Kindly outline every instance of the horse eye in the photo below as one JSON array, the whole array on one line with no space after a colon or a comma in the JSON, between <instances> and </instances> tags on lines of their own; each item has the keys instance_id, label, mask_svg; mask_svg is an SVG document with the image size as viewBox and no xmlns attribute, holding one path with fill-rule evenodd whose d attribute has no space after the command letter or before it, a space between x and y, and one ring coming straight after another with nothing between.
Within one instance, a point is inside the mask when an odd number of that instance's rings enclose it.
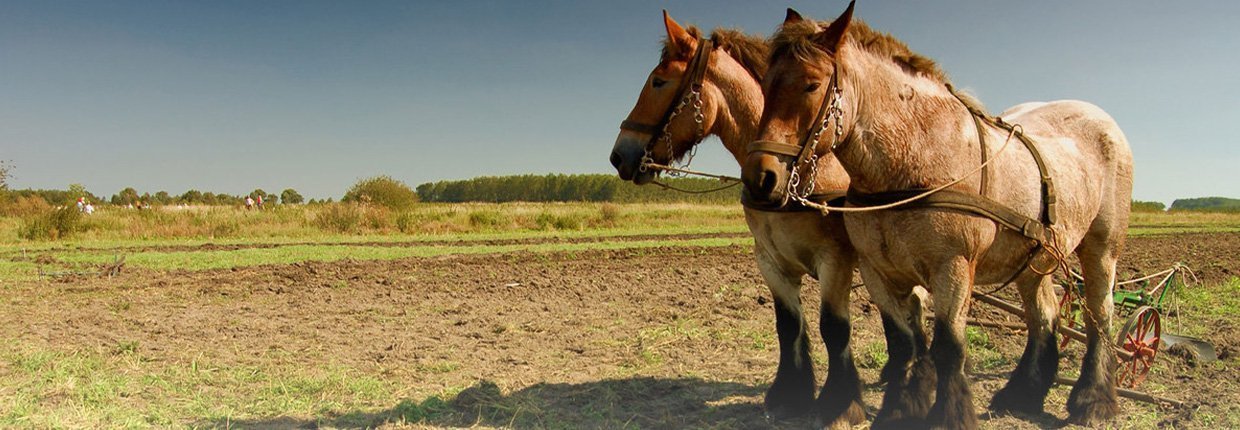
<instances>
[{"instance_id":1,"label":"horse eye","mask_svg":"<svg viewBox=\"0 0 1240 430\"><path fill-rule=\"evenodd\" d=\"M810 93L816 91L819 87L820 89L820 83L810 83L805 89L805 93Z\"/></svg>"},{"instance_id":2,"label":"horse eye","mask_svg":"<svg viewBox=\"0 0 1240 430\"><path fill-rule=\"evenodd\" d=\"M658 89L665 85L668 81L658 78L654 78L652 81L652 88Z\"/></svg>"}]
</instances>

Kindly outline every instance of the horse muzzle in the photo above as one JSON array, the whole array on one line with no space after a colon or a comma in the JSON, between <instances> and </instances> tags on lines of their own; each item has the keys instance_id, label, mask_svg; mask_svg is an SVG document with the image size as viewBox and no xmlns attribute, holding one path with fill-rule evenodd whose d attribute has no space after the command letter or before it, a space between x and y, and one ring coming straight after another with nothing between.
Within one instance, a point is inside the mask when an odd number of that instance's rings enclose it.
<instances>
[{"instance_id":1,"label":"horse muzzle","mask_svg":"<svg viewBox=\"0 0 1240 430\"><path fill-rule=\"evenodd\" d=\"M788 173L777 157L768 154L754 153L749 156L742 174L742 181L745 187L745 197L750 204L760 207L782 207L788 200L787 189Z\"/></svg>"}]
</instances>

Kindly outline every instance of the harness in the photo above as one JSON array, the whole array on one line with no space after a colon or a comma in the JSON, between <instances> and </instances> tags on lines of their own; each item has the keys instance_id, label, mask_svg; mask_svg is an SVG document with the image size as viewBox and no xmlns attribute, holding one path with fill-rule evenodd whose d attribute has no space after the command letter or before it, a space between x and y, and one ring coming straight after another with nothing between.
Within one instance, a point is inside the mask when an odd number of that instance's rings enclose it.
<instances>
[{"instance_id":1,"label":"harness","mask_svg":"<svg viewBox=\"0 0 1240 430\"><path fill-rule=\"evenodd\" d=\"M827 129L832 118L836 121L835 136L828 151L834 152L842 142L842 133L840 100L841 92L838 86L839 67L836 63L827 96L823 98L810 131L804 135L799 145L770 141L755 141L748 146L749 153L763 152L796 157L796 161L789 166L789 180L786 200L778 205L782 208L791 205L822 211L859 212L882 210L946 209L986 218L1029 239L1034 243L1024 266L1045 276L1064 264L1064 255L1058 247L1058 240L1054 228L1057 218L1055 188L1045 162L1034 141L1023 133L1022 128L981 112L962 100L957 92L948 84L948 91L966 107L975 124L981 149L981 187L977 193L948 188L976 172L972 172L940 187L925 189L912 189L873 193L861 193L849 188L845 198L847 206L816 201L812 186L817 157L815 153L821 136ZM1015 137L1022 142L1037 164L1041 185L1041 209L1037 219L1031 218L987 197L988 176L987 167L994 158L988 158L983 127L987 124L1009 132L1008 140ZM807 162L811 163L810 186L805 190L799 190L799 168ZM1034 267L1034 260L1043 253L1049 254L1055 264L1045 269ZM1008 284L1024 272L1023 267L1002 285Z\"/></svg>"},{"instance_id":2,"label":"harness","mask_svg":"<svg viewBox=\"0 0 1240 430\"><path fill-rule=\"evenodd\" d=\"M701 91L706 70L709 63L709 57L713 49L713 44L709 39L699 38L697 51L687 64L686 73L678 86L676 94L657 124L649 124L627 119L621 122L620 129L645 134L650 136L644 147L644 152L639 169L643 172L647 171L649 165L655 163L651 156L651 151L656 143L671 140L667 129L672 120L681 113L684 107L691 105L696 109L694 118L699 127L696 140L700 140L705 137L701 129L704 118L701 109Z\"/></svg>"}]
</instances>

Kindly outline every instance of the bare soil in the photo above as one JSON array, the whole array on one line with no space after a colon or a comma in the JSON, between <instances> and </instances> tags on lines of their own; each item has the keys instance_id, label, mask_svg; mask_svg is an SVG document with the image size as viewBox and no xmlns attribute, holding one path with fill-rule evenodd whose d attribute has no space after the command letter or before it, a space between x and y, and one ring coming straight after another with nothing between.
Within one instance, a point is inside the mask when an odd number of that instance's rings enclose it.
<instances>
[{"instance_id":1,"label":"bare soil","mask_svg":"<svg viewBox=\"0 0 1240 430\"><path fill-rule=\"evenodd\" d=\"M384 410L336 411L320 417L255 417L228 425L274 428L369 425L404 426L394 422L406 406L446 392L459 393L447 401L448 412L432 415L415 426L471 426L586 428L609 427L672 428L697 427L752 428L803 428L809 421L770 423L764 419L760 402L777 362L772 305L751 253L744 247L703 248L671 247L639 250L456 256L388 261L339 261L198 272L130 270L115 278L74 278L17 284L8 289L9 300L0 302L0 336L58 350L108 349L122 342L135 342L144 358L154 361L202 361L232 365L347 366L402 387ZM1155 423L1185 428L1213 428L1201 415L1226 416L1238 415L1236 366L1191 366L1182 358L1162 354L1145 386L1187 402L1190 407L1175 411L1121 399L1124 419L1160 410ZM1130 240L1121 263L1121 277L1158 271L1180 261L1192 267L1206 286L1215 286L1240 272L1240 233L1139 237ZM1068 390L1054 388L1042 416L989 416L983 408L1011 371L1024 343L1023 334L1001 329L984 329L992 345L1006 361L970 364L975 400L985 428L1034 428L1060 425ZM867 406L878 407L883 387L876 385L878 366L866 351L883 349L878 313L859 288L853 298L855 350L861 363ZM1240 328L1234 323L1213 329L1209 340L1221 351L1240 352ZM1084 349L1077 345L1068 349L1060 369L1075 371ZM817 288L807 279L803 296L807 309L817 309ZM1015 319L975 305L975 317ZM823 347L813 334L821 384ZM225 425L188 418L186 425ZM817 312L808 312L809 327L817 327Z\"/></svg>"}]
</instances>

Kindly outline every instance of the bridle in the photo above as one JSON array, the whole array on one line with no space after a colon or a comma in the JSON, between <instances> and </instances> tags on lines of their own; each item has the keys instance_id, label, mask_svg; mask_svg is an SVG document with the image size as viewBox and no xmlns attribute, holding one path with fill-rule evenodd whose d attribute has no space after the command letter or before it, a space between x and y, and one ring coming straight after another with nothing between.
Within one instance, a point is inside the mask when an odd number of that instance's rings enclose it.
<instances>
[{"instance_id":1,"label":"bridle","mask_svg":"<svg viewBox=\"0 0 1240 430\"><path fill-rule=\"evenodd\" d=\"M656 165L652 157L652 150L656 144L662 143L670 145L671 136L668 129L671 123L688 105L695 109L693 118L698 127L693 143L693 151L696 152L697 144L705 138L703 127L704 119L701 92L710 54L713 50L713 43L707 39L699 38L697 51L687 65L685 74L678 87L676 95L657 124L649 124L627 119L621 123L620 129L649 135L650 137L645 143L639 168L639 172L647 172L652 165ZM688 162L692 160L693 155L691 151Z\"/></svg>"},{"instance_id":2,"label":"bridle","mask_svg":"<svg viewBox=\"0 0 1240 430\"><path fill-rule=\"evenodd\" d=\"M842 117L843 111L841 107L842 91L839 86L839 67L836 63L827 89L814 120L810 123L812 128L806 132L799 145L767 140L758 140L750 143L747 147L747 153L762 152L795 157L795 161L788 166L789 178L785 197L801 204L813 203L810 198L815 192L818 158L817 148L823 135L828 129L831 121L835 120L835 127L829 151L835 151L842 141L843 133ZM802 166L807 164L809 168L808 176L802 177L800 172ZM800 184L804 181L808 183L803 190ZM785 200L780 206L787 204Z\"/></svg>"}]
</instances>

